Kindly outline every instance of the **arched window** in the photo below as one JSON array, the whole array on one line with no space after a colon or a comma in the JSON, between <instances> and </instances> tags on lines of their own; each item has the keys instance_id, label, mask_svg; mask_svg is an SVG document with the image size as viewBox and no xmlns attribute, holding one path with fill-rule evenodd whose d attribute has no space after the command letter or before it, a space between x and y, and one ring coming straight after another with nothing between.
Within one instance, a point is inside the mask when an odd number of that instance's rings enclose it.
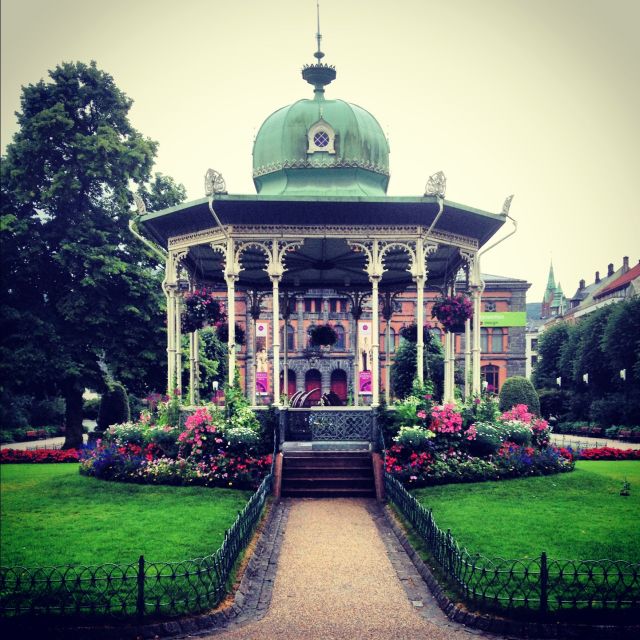
<instances>
[{"instance_id":1,"label":"arched window","mask_svg":"<svg viewBox=\"0 0 640 640\"><path fill-rule=\"evenodd\" d=\"M345 371L341 369L336 369L331 372L330 387L331 392L335 394L344 405L347 400L347 375Z\"/></svg>"},{"instance_id":2,"label":"arched window","mask_svg":"<svg viewBox=\"0 0 640 640\"><path fill-rule=\"evenodd\" d=\"M481 376L483 380L487 382L486 390L490 393L497 393L499 390L499 367L495 365L487 365L482 367L481 368Z\"/></svg>"},{"instance_id":3,"label":"arched window","mask_svg":"<svg viewBox=\"0 0 640 640\"><path fill-rule=\"evenodd\" d=\"M296 393L296 373L293 369L288 369L287 376L287 387L288 385L287 394L289 398ZM284 390L284 371L281 371L280 376L280 385L282 390Z\"/></svg>"},{"instance_id":4,"label":"arched window","mask_svg":"<svg viewBox=\"0 0 640 640\"><path fill-rule=\"evenodd\" d=\"M315 327L313 324L308 326L307 331L307 346L311 348L314 346L311 343L311 333Z\"/></svg>"},{"instance_id":5,"label":"arched window","mask_svg":"<svg viewBox=\"0 0 640 640\"><path fill-rule=\"evenodd\" d=\"M344 351L346 348L345 336L345 332L344 328L340 325L334 325L334 329L337 335L337 340L333 347L335 350Z\"/></svg>"},{"instance_id":6,"label":"arched window","mask_svg":"<svg viewBox=\"0 0 640 640\"><path fill-rule=\"evenodd\" d=\"M321 390L322 386L321 372L316 369L309 369L305 375L305 391L314 391L309 397L306 404L309 406L314 406L318 404L321 398L322 392Z\"/></svg>"},{"instance_id":7,"label":"arched window","mask_svg":"<svg viewBox=\"0 0 640 640\"><path fill-rule=\"evenodd\" d=\"M295 351L295 330L293 326L287 324L287 351L291 352Z\"/></svg>"}]
</instances>

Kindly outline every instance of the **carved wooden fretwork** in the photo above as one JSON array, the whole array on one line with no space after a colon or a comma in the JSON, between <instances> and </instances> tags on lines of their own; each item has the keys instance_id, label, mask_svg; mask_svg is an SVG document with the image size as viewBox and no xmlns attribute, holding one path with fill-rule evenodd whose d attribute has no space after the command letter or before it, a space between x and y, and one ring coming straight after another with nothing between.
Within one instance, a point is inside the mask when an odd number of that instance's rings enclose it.
<instances>
[{"instance_id":1,"label":"carved wooden fretwork","mask_svg":"<svg viewBox=\"0 0 640 640\"><path fill-rule=\"evenodd\" d=\"M227 233L238 241L246 241L263 242L273 239L301 241L306 238L348 238L355 241L375 238L384 241L396 241L403 242L414 241L425 234L424 228L416 226L394 225L374 225L370 226L358 225L311 225L307 226L295 225L280 226L274 225L237 225L224 227ZM168 245L170 250L211 243L225 239L219 228L215 228L173 237L169 239ZM476 239L444 231L432 230L428 240L441 244L473 251L478 249L478 243Z\"/></svg>"}]
</instances>

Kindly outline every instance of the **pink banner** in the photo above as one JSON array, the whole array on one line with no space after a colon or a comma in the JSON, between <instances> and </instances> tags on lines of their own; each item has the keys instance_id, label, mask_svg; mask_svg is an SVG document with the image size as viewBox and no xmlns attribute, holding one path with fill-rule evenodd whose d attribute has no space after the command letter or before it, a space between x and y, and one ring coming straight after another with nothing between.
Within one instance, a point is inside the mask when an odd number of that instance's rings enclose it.
<instances>
[{"instance_id":1,"label":"pink banner","mask_svg":"<svg viewBox=\"0 0 640 640\"><path fill-rule=\"evenodd\" d=\"M359 393L362 395L368 395L372 393L372 372L369 370L359 371Z\"/></svg>"},{"instance_id":2,"label":"pink banner","mask_svg":"<svg viewBox=\"0 0 640 640\"><path fill-rule=\"evenodd\" d=\"M268 395L268 372L262 372L258 371L256 374L256 392L260 395Z\"/></svg>"}]
</instances>

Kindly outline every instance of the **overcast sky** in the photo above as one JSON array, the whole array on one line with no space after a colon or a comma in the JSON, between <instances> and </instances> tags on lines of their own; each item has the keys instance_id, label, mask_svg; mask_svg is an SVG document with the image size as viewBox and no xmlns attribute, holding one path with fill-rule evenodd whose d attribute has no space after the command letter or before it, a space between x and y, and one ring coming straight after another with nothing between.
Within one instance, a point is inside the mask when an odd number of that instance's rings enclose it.
<instances>
[{"instance_id":1,"label":"overcast sky","mask_svg":"<svg viewBox=\"0 0 640 640\"><path fill-rule=\"evenodd\" d=\"M592 282L595 270L605 272L610 261L618 268L626 254L634 265L640 257L640 0L320 0L325 61L337 67L337 80L327 88L326 98L341 98L366 108L379 120L391 143L391 180L388 195L422 195L428 176L442 169L448 178L447 199L497 213L507 195L515 193L511 211L519 226L517 234L484 257L483 272L519 277L532 283L527 300L539 301L545 288L550 259L566 294L574 293L580 277ZM62 61L96 61L135 102L130 115L135 127L160 144L156 168L186 185L190 200L203 197L203 173L210 166L223 173L230 193L253 193L251 155L253 140L261 123L274 110L313 93L299 75L303 64L314 62L316 0L109 0L1 0L2 152L14 134L21 86L36 82Z\"/></svg>"}]
</instances>

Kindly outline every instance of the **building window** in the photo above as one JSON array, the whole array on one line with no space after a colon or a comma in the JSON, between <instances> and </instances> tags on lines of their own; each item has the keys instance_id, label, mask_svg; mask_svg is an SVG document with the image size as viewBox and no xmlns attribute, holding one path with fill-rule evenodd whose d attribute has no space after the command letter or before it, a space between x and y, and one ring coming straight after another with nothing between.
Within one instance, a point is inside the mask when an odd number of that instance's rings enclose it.
<instances>
[{"instance_id":1,"label":"building window","mask_svg":"<svg viewBox=\"0 0 640 640\"><path fill-rule=\"evenodd\" d=\"M387 347L387 336L386 331L380 334L380 345L381 351L385 352L394 353L396 350L396 333L392 326L390 329L389 344Z\"/></svg>"},{"instance_id":2,"label":"building window","mask_svg":"<svg viewBox=\"0 0 640 640\"><path fill-rule=\"evenodd\" d=\"M532 355L531 358L531 365L533 366L537 365L538 360L538 356L534 355Z\"/></svg>"},{"instance_id":3,"label":"building window","mask_svg":"<svg viewBox=\"0 0 640 640\"><path fill-rule=\"evenodd\" d=\"M536 349L537 351L538 340L536 339L532 339L531 342L531 350L535 351Z\"/></svg>"},{"instance_id":4,"label":"building window","mask_svg":"<svg viewBox=\"0 0 640 640\"><path fill-rule=\"evenodd\" d=\"M339 325L335 325L334 329L337 335L337 340L333 348L337 350L343 351L346 349L345 336L345 331L343 327Z\"/></svg>"},{"instance_id":5,"label":"building window","mask_svg":"<svg viewBox=\"0 0 640 640\"><path fill-rule=\"evenodd\" d=\"M315 325L311 324L313 325L309 325L307 329L308 345L306 345L310 348L313 348L313 346L311 342L311 334L313 330L315 327Z\"/></svg>"},{"instance_id":6,"label":"building window","mask_svg":"<svg viewBox=\"0 0 640 640\"><path fill-rule=\"evenodd\" d=\"M313 298L305 298L305 312L310 313L320 313L322 309L322 300Z\"/></svg>"},{"instance_id":7,"label":"building window","mask_svg":"<svg viewBox=\"0 0 640 640\"><path fill-rule=\"evenodd\" d=\"M492 393L497 393L499 389L499 368L495 365L487 365L482 367L481 368L481 376L483 381L486 381L487 385L486 388L487 392Z\"/></svg>"},{"instance_id":8,"label":"building window","mask_svg":"<svg viewBox=\"0 0 640 640\"><path fill-rule=\"evenodd\" d=\"M338 313L345 312L346 309L344 300L336 298L331 298L329 301L329 308L331 313Z\"/></svg>"},{"instance_id":9,"label":"building window","mask_svg":"<svg viewBox=\"0 0 640 640\"><path fill-rule=\"evenodd\" d=\"M485 353L489 353L489 331L485 328L481 328L481 352Z\"/></svg>"},{"instance_id":10,"label":"building window","mask_svg":"<svg viewBox=\"0 0 640 640\"><path fill-rule=\"evenodd\" d=\"M491 353L503 353L503 334L502 330L498 329L493 329L491 333Z\"/></svg>"},{"instance_id":11,"label":"building window","mask_svg":"<svg viewBox=\"0 0 640 640\"><path fill-rule=\"evenodd\" d=\"M295 351L295 330L293 326L287 324L287 348L289 352Z\"/></svg>"}]
</instances>

